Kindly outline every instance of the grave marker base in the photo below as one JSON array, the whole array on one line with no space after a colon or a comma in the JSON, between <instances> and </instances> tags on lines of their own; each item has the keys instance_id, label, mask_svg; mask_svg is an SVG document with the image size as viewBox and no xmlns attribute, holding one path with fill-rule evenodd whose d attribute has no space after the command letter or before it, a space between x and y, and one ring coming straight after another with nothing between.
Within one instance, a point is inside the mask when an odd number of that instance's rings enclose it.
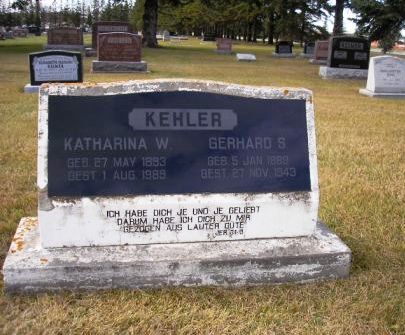
<instances>
[{"instance_id":1,"label":"grave marker base","mask_svg":"<svg viewBox=\"0 0 405 335\"><path fill-rule=\"evenodd\" d=\"M295 54L293 53L277 53L273 52L272 56L274 57L281 58L294 58L295 56Z\"/></svg>"},{"instance_id":2,"label":"grave marker base","mask_svg":"<svg viewBox=\"0 0 405 335\"><path fill-rule=\"evenodd\" d=\"M334 68L325 66L321 66L319 69L319 75L324 79L367 79L368 74L368 70L362 69L339 68Z\"/></svg>"},{"instance_id":3,"label":"grave marker base","mask_svg":"<svg viewBox=\"0 0 405 335\"><path fill-rule=\"evenodd\" d=\"M249 285L278 284L294 282L299 283L328 279L344 278L348 276L351 262L351 251L339 238L321 223L318 223L315 233L308 237L211 242L164 244L123 246L54 248L46 249L41 248L37 218L22 218L4 264L3 272L4 278L4 289L6 293L30 293L67 290L86 290L154 288L169 286L216 286L231 287Z\"/></svg>"},{"instance_id":4,"label":"grave marker base","mask_svg":"<svg viewBox=\"0 0 405 335\"><path fill-rule=\"evenodd\" d=\"M84 45L55 45L48 44L44 45L44 50L58 50L75 51L84 52L85 50L85 49Z\"/></svg>"},{"instance_id":5,"label":"grave marker base","mask_svg":"<svg viewBox=\"0 0 405 335\"><path fill-rule=\"evenodd\" d=\"M301 52L300 57L307 58L312 58L313 56L313 54L308 54L302 53Z\"/></svg>"},{"instance_id":6,"label":"grave marker base","mask_svg":"<svg viewBox=\"0 0 405 335\"><path fill-rule=\"evenodd\" d=\"M38 93L39 91L40 86L36 85L26 84L24 87L24 93Z\"/></svg>"},{"instance_id":7,"label":"grave marker base","mask_svg":"<svg viewBox=\"0 0 405 335\"><path fill-rule=\"evenodd\" d=\"M85 48L85 56L88 57L96 57L97 55L97 50L90 48Z\"/></svg>"},{"instance_id":8,"label":"grave marker base","mask_svg":"<svg viewBox=\"0 0 405 335\"><path fill-rule=\"evenodd\" d=\"M359 89L359 93L366 96L376 98L380 98L399 99L405 99L405 93L376 93L369 90L365 88L361 89Z\"/></svg>"},{"instance_id":9,"label":"grave marker base","mask_svg":"<svg viewBox=\"0 0 405 335\"><path fill-rule=\"evenodd\" d=\"M310 59L309 62L310 63L314 65L325 65L327 64L327 60L314 59Z\"/></svg>"},{"instance_id":10,"label":"grave marker base","mask_svg":"<svg viewBox=\"0 0 405 335\"><path fill-rule=\"evenodd\" d=\"M147 70L147 64L145 61L137 62L129 62L107 61L98 61L94 60L96 61L92 61L92 72L146 72Z\"/></svg>"}]
</instances>

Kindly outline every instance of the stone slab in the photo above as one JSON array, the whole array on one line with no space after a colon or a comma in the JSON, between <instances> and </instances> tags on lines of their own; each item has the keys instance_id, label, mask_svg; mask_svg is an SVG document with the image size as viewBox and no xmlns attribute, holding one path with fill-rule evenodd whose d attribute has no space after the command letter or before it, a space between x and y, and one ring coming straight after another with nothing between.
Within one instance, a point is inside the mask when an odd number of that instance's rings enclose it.
<instances>
[{"instance_id":1,"label":"stone slab","mask_svg":"<svg viewBox=\"0 0 405 335\"><path fill-rule=\"evenodd\" d=\"M85 56L88 57L96 57L97 55L97 50L96 50L92 48L85 48Z\"/></svg>"},{"instance_id":2,"label":"stone slab","mask_svg":"<svg viewBox=\"0 0 405 335\"><path fill-rule=\"evenodd\" d=\"M325 65L327 64L327 60L311 59L310 58L309 63L310 63L314 65Z\"/></svg>"},{"instance_id":3,"label":"stone slab","mask_svg":"<svg viewBox=\"0 0 405 335\"><path fill-rule=\"evenodd\" d=\"M40 86L36 85L26 84L24 87L24 93L37 93L38 95L39 91Z\"/></svg>"},{"instance_id":4,"label":"stone slab","mask_svg":"<svg viewBox=\"0 0 405 335\"><path fill-rule=\"evenodd\" d=\"M3 267L4 289L6 293L31 293L67 290L71 291L86 290L157 288L169 286L214 286L231 287L235 286L310 282L315 280L344 278L349 275L351 259L351 251L341 240L324 225L318 222L315 233L309 237L274 239L263 239L244 241L210 242L126 246L61 248L41 249L37 218L22 218L18 227Z\"/></svg>"},{"instance_id":5,"label":"stone slab","mask_svg":"<svg viewBox=\"0 0 405 335\"><path fill-rule=\"evenodd\" d=\"M301 52L300 57L307 58L311 58L315 55L311 54L302 53Z\"/></svg>"},{"instance_id":6,"label":"stone slab","mask_svg":"<svg viewBox=\"0 0 405 335\"><path fill-rule=\"evenodd\" d=\"M361 89L359 89L359 93L366 96L376 98L380 98L399 99L405 99L405 93L376 93L369 90L365 88Z\"/></svg>"},{"instance_id":7,"label":"stone slab","mask_svg":"<svg viewBox=\"0 0 405 335\"><path fill-rule=\"evenodd\" d=\"M330 67L326 66L320 66L319 71L319 75L324 79L358 79L362 80L363 79L367 79L368 74L368 70L360 69L335 68Z\"/></svg>"},{"instance_id":8,"label":"stone slab","mask_svg":"<svg viewBox=\"0 0 405 335\"><path fill-rule=\"evenodd\" d=\"M249 54L237 53L236 55L237 61L256 61L256 56L253 54Z\"/></svg>"},{"instance_id":9,"label":"stone slab","mask_svg":"<svg viewBox=\"0 0 405 335\"><path fill-rule=\"evenodd\" d=\"M295 56L295 54L293 53L275 53L275 51L272 55L273 57L282 58L294 58Z\"/></svg>"},{"instance_id":10,"label":"stone slab","mask_svg":"<svg viewBox=\"0 0 405 335\"><path fill-rule=\"evenodd\" d=\"M137 62L125 62L103 61L98 61L94 60L96 61L92 61L92 72L146 72L147 70L147 64L145 61Z\"/></svg>"},{"instance_id":11,"label":"stone slab","mask_svg":"<svg viewBox=\"0 0 405 335\"><path fill-rule=\"evenodd\" d=\"M44 50L60 50L75 51L84 52L85 50L85 49L84 45L65 45L57 44L53 45L51 44L47 44L44 46Z\"/></svg>"}]
</instances>

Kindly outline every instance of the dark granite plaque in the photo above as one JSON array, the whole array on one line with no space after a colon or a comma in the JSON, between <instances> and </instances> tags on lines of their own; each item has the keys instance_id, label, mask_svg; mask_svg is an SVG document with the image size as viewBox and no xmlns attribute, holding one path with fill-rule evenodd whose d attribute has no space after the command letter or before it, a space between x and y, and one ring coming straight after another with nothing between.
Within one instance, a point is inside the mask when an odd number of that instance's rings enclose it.
<instances>
[{"instance_id":1,"label":"dark granite plaque","mask_svg":"<svg viewBox=\"0 0 405 335\"><path fill-rule=\"evenodd\" d=\"M290 54L292 53L293 43L290 41L280 41L276 43L276 45L275 52L279 54Z\"/></svg>"},{"instance_id":2,"label":"dark granite plaque","mask_svg":"<svg viewBox=\"0 0 405 335\"><path fill-rule=\"evenodd\" d=\"M56 51L46 51L29 54L30 78L31 85L40 85L44 83L61 82L65 83L74 82L83 82L82 67L82 57L80 52Z\"/></svg>"},{"instance_id":3,"label":"dark granite plaque","mask_svg":"<svg viewBox=\"0 0 405 335\"><path fill-rule=\"evenodd\" d=\"M214 33L204 33L203 38L202 40L205 41L216 41L216 37Z\"/></svg>"},{"instance_id":4,"label":"dark granite plaque","mask_svg":"<svg viewBox=\"0 0 405 335\"><path fill-rule=\"evenodd\" d=\"M250 192L255 193L305 191L310 191L310 180L305 100L259 99L189 91L185 92L164 92L129 94L106 96L49 96L49 107L48 190L49 196L114 196L152 194L222 193Z\"/></svg>"},{"instance_id":5,"label":"dark granite plaque","mask_svg":"<svg viewBox=\"0 0 405 335\"><path fill-rule=\"evenodd\" d=\"M368 69L369 62L370 48L370 43L367 39L359 37L347 36L336 36L330 38L329 43L329 49L328 60L327 64L329 67L340 68L364 69Z\"/></svg>"},{"instance_id":6,"label":"dark granite plaque","mask_svg":"<svg viewBox=\"0 0 405 335\"><path fill-rule=\"evenodd\" d=\"M304 54L313 55L314 53L315 46L315 42L306 42L304 45Z\"/></svg>"}]
</instances>

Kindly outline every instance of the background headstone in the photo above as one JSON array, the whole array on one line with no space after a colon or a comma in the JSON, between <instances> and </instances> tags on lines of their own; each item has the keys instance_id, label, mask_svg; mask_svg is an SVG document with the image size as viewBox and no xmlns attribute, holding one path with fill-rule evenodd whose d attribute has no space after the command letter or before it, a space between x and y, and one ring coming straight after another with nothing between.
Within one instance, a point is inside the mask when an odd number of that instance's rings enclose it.
<instances>
[{"instance_id":1,"label":"background headstone","mask_svg":"<svg viewBox=\"0 0 405 335\"><path fill-rule=\"evenodd\" d=\"M329 49L327 65L329 67L335 68L358 69L362 69L367 70L369 63L370 47L370 43L367 39L359 37L347 36L334 36L329 39Z\"/></svg>"},{"instance_id":2,"label":"background headstone","mask_svg":"<svg viewBox=\"0 0 405 335\"><path fill-rule=\"evenodd\" d=\"M93 24L92 29L92 48L96 50L97 50L98 36L99 33L109 33L116 32L131 33L133 32L132 27L128 22L112 21L98 21Z\"/></svg>"},{"instance_id":3,"label":"background headstone","mask_svg":"<svg viewBox=\"0 0 405 335\"><path fill-rule=\"evenodd\" d=\"M216 36L215 33L207 33L209 32L205 33L204 32L202 40L205 41L214 41L216 40Z\"/></svg>"},{"instance_id":4,"label":"background headstone","mask_svg":"<svg viewBox=\"0 0 405 335\"><path fill-rule=\"evenodd\" d=\"M315 46L315 42L311 42L307 41L306 43L305 41L303 53L300 55L307 58L314 57Z\"/></svg>"},{"instance_id":5,"label":"background headstone","mask_svg":"<svg viewBox=\"0 0 405 335\"><path fill-rule=\"evenodd\" d=\"M129 72L146 71L147 67L146 62L141 61L142 39L140 35L129 33L118 32L116 33L98 33L98 48L97 52L98 56L98 60L92 62L92 72Z\"/></svg>"},{"instance_id":6,"label":"background headstone","mask_svg":"<svg viewBox=\"0 0 405 335\"><path fill-rule=\"evenodd\" d=\"M366 89L360 89L360 93L368 96L385 97L398 97L405 98L405 59L391 56L379 56L370 58L370 64L367 81Z\"/></svg>"},{"instance_id":7,"label":"background headstone","mask_svg":"<svg viewBox=\"0 0 405 335\"><path fill-rule=\"evenodd\" d=\"M315 46L313 59L309 59L312 64L326 64L329 52L329 40L323 40L321 41L319 40L315 42Z\"/></svg>"},{"instance_id":8,"label":"background headstone","mask_svg":"<svg viewBox=\"0 0 405 335\"><path fill-rule=\"evenodd\" d=\"M216 45L217 47L216 52L222 54L231 54L232 52L232 39L226 38L217 38L216 41Z\"/></svg>"},{"instance_id":9,"label":"background headstone","mask_svg":"<svg viewBox=\"0 0 405 335\"><path fill-rule=\"evenodd\" d=\"M293 42L291 41L278 41L276 44L275 51L273 54L273 56L280 57L292 57L295 55L292 53L293 47Z\"/></svg>"},{"instance_id":10,"label":"background headstone","mask_svg":"<svg viewBox=\"0 0 405 335\"><path fill-rule=\"evenodd\" d=\"M141 42L142 44L141 36L139 35L128 33L100 33L98 36L98 60L101 61L134 62L141 62Z\"/></svg>"},{"instance_id":11,"label":"background headstone","mask_svg":"<svg viewBox=\"0 0 405 335\"><path fill-rule=\"evenodd\" d=\"M30 73L30 85L26 85L24 89L26 93L34 93L38 92L39 86L44 83L56 83L54 82L65 83L83 82L82 59L81 53L77 52L59 51L45 51L43 52L32 53L29 55Z\"/></svg>"},{"instance_id":12,"label":"background headstone","mask_svg":"<svg viewBox=\"0 0 405 335\"><path fill-rule=\"evenodd\" d=\"M47 44L44 49L55 49L84 51L83 38L83 33L81 28L67 27L60 27L58 28L52 28L48 30L47 35Z\"/></svg>"}]
</instances>

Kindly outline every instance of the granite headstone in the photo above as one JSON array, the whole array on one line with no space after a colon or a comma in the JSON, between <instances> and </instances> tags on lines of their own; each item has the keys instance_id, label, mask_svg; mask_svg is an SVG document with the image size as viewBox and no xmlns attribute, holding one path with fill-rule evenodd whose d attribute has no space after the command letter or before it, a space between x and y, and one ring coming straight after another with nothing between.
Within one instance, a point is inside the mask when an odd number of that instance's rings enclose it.
<instances>
[{"instance_id":1,"label":"granite headstone","mask_svg":"<svg viewBox=\"0 0 405 335\"><path fill-rule=\"evenodd\" d=\"M24 89L25 93L36 93L39 89L39 85L46 83L56 83L54 82L64 83L83 82L82 59L81 53L77 52L61 51L54 51L48 51L33 53L29 54L30 78L30 84L26 85Z\"/></svg>"},{"instance_id":2,"label":"granite headstone","mask_svg":"<svg viewBox=\"0 0 405 335\"><path fill-rule=\"evenodd\" d=\"M216 52L220 54L231 54L232 52L232 39L228 38L217 38L216 41L216 45L217 47Z\"/></svg>"},{"instance_id":3,"label":"granite headstone","mask_svg":"<svg viewBox=\"0 0 405 335\"><path fill-rule=\"evenodd\" d=\"M98 60L92 62L92 72L129 72L146 71L146 63L141 60L142 39L140 35L129 33L118 32L114 33L98 33L98 48L97 52L98 56Z\"/></svg>"},{"instance_id":4,"label":"granite headstone","mask_svg":"<svg viewBox=\"0 0 405 335\"><path fill-rule=\"evenodd\" d=\"M405 59L392 56L379 56L370 58L369 74L368 72L367 84L365 89L360 89L360 93L366 95L373 97L405 98Z\"/></svg>"},{"instance_id":5,"label":"granite headstone","mask_svg":"<svg viewBox=\"0 0 405 335\"><path fill-rule=\"evenodd\" d=\"M151 288L169 285L195 286L202 285L232 286L307 281L348 276L350 266L350 250L331 232L316 220L319 202L312 93L304 89L244 86L214 82L186 80L158 80L96 85L51 85L40 89L38 163L39 218L22 218L3 267L5 292L26 292L118 288Z\"/></svg>"},{"instance_id":6,"label":"granite headstone","mask_svg":"<svg viewBox=\"0 0 405 335\"><path fill-rule=\"evenodd\" d=\"M60 27L56 28L50 28L47 33L47 43L44 48L46 49L59 50L84 51L83 38L83 33L81 28L67 27Z\"/></svg>"}]
</instances>

